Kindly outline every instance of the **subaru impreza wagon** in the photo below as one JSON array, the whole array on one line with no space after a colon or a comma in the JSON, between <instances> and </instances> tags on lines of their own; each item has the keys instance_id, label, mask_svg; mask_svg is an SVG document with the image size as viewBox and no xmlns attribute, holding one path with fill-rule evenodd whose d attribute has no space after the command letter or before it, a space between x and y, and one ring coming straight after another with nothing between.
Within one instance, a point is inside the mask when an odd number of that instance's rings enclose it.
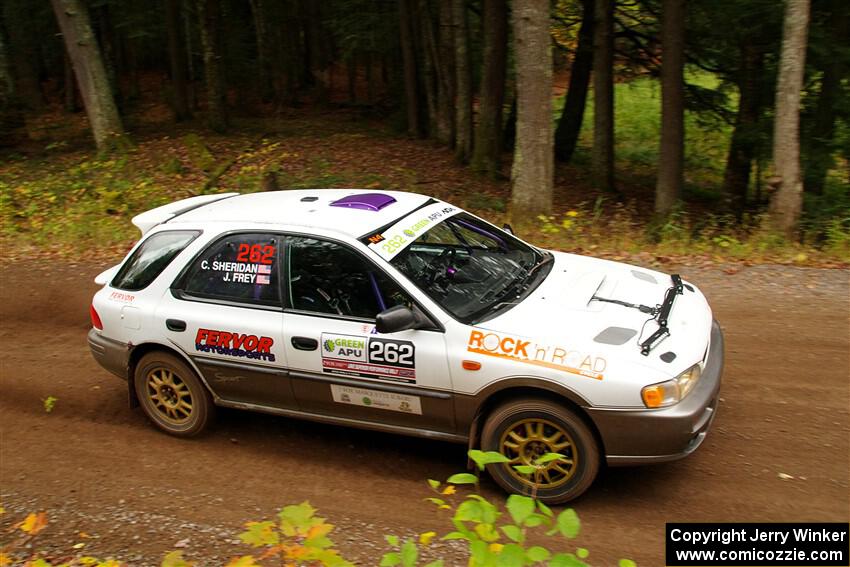
<instances>
[{"instance_id":1,"label":"subaru impreza wagon","mask_svg":"<svg viewBox=\"0 0 850 567\"><path fill-rule=\"evenodd\" d=\"M503 454L508 462L488 465L492 478L506 490L523 493L536 484L538 497L553 504L576 498L590 486L601 465L630 465L679 459L695 451L705 438L716 412L723 362L723 335L702 292L679 277L620 263L541 249L459 208L427 196L403 192L347 190L294 190L267 193L210 195L190 198L148 211L132 219L143 235L123 262L95 278L103 286L92 301L89 346L100 365L127 381L130 398L158 428L177 436L194 436L210 425L216 406L246 409L328 423L455 442ZM514 465L533 464L545 453L561 454L531 476L518 471Z\"/></svg>"}]
</instances>

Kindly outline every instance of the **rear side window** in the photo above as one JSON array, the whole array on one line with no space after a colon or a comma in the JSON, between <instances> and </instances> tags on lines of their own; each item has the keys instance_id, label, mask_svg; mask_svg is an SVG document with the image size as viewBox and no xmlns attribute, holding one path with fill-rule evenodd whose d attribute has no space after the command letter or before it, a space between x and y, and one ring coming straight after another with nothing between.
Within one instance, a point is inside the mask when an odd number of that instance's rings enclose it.
<instances>
[{"instance_id":1,"label":"rear side window","mask_svg":"<svg viewBox=\"0 0 850 567\"><path fill-rule=\"evenodd\" d=\"M183 280L182 291L193 296L214 299L269 306L280 306L278 274L278 257L280 241L277 235L256 233L230 234L214 243L201 253L191 266Z\"/></svg>"},{"instance_id":2,"label":"rear side window","mask_svg":"<svg viewBox=\"0 0 850 567\"><path fill-rule=\"evenodd\" d=\"M153 282L157 277L183 249L199 235L201 231L163 231L155 234L146 239L133 253L123 265L112 281L111 287L129 291L137 291L143 289Z\"/></svg>"}]
</instances>

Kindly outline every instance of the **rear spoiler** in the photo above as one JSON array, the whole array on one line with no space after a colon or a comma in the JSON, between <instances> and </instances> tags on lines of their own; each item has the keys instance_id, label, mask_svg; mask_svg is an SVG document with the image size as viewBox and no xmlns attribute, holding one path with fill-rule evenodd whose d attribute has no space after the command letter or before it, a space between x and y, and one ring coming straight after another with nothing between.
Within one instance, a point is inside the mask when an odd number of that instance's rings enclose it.
<instances>
[{"instance_id":1,"label":"rear spoiler","mask_svg":"<svg viewBox=\"0 0 850 567\"><path fill-rule=\"evenodd\" d=\"M132 223L141 231L142 235L146 234L150 229L179 215L208 204L238 195L239 193L232 192L222 194L204 195L192 197L181 200L149 210L136 216L132 219Z\"/></svg>"}]
</instances>

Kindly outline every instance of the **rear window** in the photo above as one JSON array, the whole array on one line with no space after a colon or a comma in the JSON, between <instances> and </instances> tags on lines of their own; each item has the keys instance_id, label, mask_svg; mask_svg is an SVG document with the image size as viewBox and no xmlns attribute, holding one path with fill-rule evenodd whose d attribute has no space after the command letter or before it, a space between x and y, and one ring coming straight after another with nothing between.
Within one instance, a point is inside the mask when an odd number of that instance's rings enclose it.
<instances>
[{"instance_id":1,"label":"rear window","mask_svg":"<svg viewBox=\"0 0 850 567\"><path fill-rule=\"evenodd\" d=\"M111 286L115 288L130 291L137 291L143 289L153 282L157 277L183 249L199 235L201 231L164 231L152 235L141 244L126 261L112 281Z\"/></svg>"}]
</instances>

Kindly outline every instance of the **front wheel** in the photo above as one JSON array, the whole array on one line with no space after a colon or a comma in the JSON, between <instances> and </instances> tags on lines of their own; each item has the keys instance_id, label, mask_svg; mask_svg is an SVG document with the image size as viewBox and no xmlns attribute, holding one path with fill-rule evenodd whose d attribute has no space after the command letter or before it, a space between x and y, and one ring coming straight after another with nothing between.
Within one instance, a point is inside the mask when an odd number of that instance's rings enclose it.
<instances>
[{"instance_id":1,"label":"front wheel","mask_svg":"<svg viewBox=\"0 0 850 567\"><path fill-rule=\"evenodd\" d=\"M214 407L210 394L191 368L184 362L171 354L160 352L152 352L142 357L136 367L134 378L134 384L137 396L146 415L157 427L170 434L182 437L190 437L200 434L212 419Z\"/></svg>"},{"instance_id":2,"label":"front wheel","mask_svg":"<svg viewBox=\"0 0 850 567\"><path fill-rule=\"evenodd\" d=\"M530 398L525 398L506 403L496 408L488 417L482 431L482 449L499 452L510 459L510 463L488 465L488 470L495 482L508 492L530 495L536 491L536 497L545 503L558 504L577 498L589 488L598 473L600 462L600 451L592 432L582 419L564 406L549 400ZM524 474L514 469L513 465L534 465L537 458L547 453L560 453L564 458L544 464L536 473Z\"/></svg>"}]
</instances>

